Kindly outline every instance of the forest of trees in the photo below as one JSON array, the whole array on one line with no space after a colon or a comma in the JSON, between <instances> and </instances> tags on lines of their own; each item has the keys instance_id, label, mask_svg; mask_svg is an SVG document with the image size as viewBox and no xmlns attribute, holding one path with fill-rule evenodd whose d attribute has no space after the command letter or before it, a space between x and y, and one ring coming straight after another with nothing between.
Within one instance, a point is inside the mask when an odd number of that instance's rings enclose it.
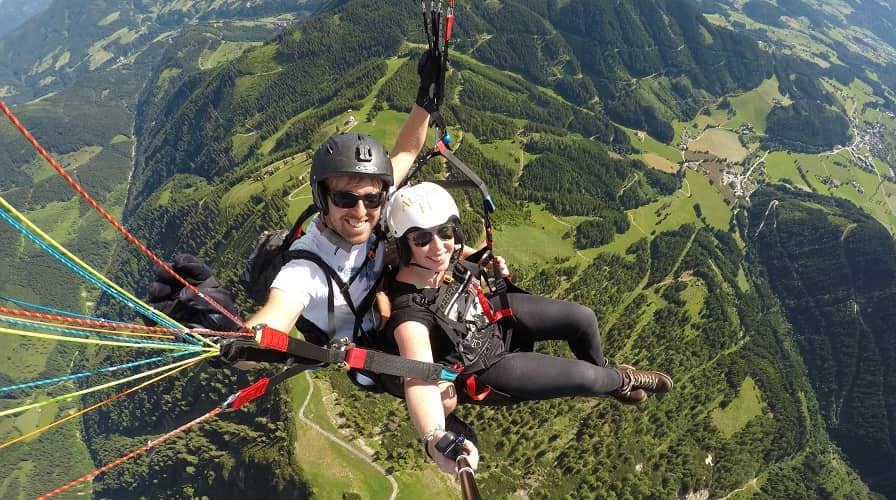
<instances>
[{"instance_id":1,"label":"forest of trees","mask_svg":"<svg viewBox=\"0 0 896 500\"><path fill-rule=\"evenodd\" d=\"M850 457L851 462L876 489L891 497L896 491L892 471L896 464L896 437L892 430L896 421L894 397L886 388L888 369L896 359L896 345L889 332L896 317L892 305L896 299L896 252L891 235L877 222L849 202L780 188L767 188L754 198L753 219L759 221L772 199L779 202L770 216L775 218L753 239L756 256L766 269L770 286L780 299L787 319L793 326L797 342L818 396L820 409L835 441Z\"/></svg>"}]
</instances>

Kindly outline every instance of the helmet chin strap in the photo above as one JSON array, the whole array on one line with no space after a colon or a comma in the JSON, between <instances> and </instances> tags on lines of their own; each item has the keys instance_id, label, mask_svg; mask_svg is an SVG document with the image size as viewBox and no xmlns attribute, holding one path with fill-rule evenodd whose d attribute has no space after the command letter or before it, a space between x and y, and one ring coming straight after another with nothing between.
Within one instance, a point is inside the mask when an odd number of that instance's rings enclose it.
<instances>
[{"instance_id":1,"label":"helmet chin strap","mask_svg":"<svg viewBox=\"0 0 896 500\"><path fill-rule=\"evenodd\" d=\"M425 266L413 261L410 261L407 265L416 267L437 273L438 271L432 268Z\"/></svg>"}]
</instances>

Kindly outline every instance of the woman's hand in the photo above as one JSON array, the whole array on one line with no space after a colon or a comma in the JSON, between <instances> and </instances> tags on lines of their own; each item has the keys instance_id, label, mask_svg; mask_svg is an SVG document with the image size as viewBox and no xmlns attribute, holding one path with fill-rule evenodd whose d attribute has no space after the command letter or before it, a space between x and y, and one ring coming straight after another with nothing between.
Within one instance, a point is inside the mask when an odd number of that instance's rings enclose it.
<instances>
[{"instance_id":1,"label":"woman's hand","mask_svg":"<svg viewBox=\"0 0 896 500\"><path fill-rule=\"evenodd\" d=\"M495 256L493 261L490 265L493 269L495 265L496 266L501 277L511 279L511 274L504 258L500 256Z\"/></svg>"},{"instance_id":2,"label":"woman's hand","mask_svg":"<svg viewBox=\"0 0 896 500\"><path fill-rule=\"evenodd\" d=\"M440 432L434 434L433 438L427 442L427 451L442 471L453 475L457 474L457 466L455 458L447 456L436 449L435 445L438 441L446 433ZM464 452L471 467L476 470L478 466L479 454L477 447L470 440L465 440L463 444Z\"/></svg>"}]
</instances>

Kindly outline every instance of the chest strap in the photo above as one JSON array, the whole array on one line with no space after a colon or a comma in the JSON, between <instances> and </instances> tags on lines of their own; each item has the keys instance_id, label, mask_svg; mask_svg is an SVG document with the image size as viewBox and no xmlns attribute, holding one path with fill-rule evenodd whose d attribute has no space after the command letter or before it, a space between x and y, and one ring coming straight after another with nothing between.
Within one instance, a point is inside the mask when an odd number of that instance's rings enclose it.
<instances>
[{"instance_id":1,"label":"chest strap","mask_svg":"<svg viewBox=\"0 0 896 500\"><path fill-rule=\"evenodd\" d=\"M439 364L408 359L400 356L363 348L349 344L345 338L342 344L335 342L325 348L294 337L265 325L256 329L256 343L265 350L278 351L303 360L311 360L323 363L347 366L351 368L367 370L374 373L407 377L427 381L453 381L457 378L458 372Z\"/></svg>"},{"instance_id":2,"label":"chest strap","mask_svg":"<svg viewBox=\"0 0 896 500\"><path fill-rule=\"evenodd\" d=\"M357 278L375 257L378 246L382 238L382 231L378 229L375 237L368 247L365 258L355 273L351 275L348 281L344 281L335 270L316 253L301 249L288 251L286 255L287 262L294 260L306 260L312 262L318 266L327 278L328 291L327 308L327 314L328 322L326 334L328 338L335 338L335 311L334 282L339 291L355 318L352 334L353 339L357 337L362 328L363 318L372 307L376 293L383 276L380 276L358 305L355 305L350 293L349 289ZM297 323L297 327L306 326L311 322L306 320L303 324Z\"/></svg>"}]
</instances>

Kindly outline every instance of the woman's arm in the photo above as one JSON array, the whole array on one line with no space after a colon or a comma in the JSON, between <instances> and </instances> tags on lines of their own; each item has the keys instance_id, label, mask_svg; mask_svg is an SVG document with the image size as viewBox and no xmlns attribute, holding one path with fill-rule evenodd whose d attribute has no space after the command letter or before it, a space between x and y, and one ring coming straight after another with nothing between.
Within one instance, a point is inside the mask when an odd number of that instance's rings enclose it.
<instances>
[{"instance_id":1,"label":"woman's arm","mask_svg":"<svg viewBox=\"0 0 896 500\"><path fill-rule=\"evenodd\" d=\"M405 395L408 411L419 436L426 441L427 451L443 471L454 474L456 470L456 463L435 450L434 445L444 433L445 415L440 388L437 383L411 379L405 379ZM423 324L413 321L407 321L399 325L395 330L395 337L401 355L406 358L427 362L433 362L432 350L429 338L429 332ZM465 446L475 469L479 451L468 441Z\"/></svg>"}]
</instances>

